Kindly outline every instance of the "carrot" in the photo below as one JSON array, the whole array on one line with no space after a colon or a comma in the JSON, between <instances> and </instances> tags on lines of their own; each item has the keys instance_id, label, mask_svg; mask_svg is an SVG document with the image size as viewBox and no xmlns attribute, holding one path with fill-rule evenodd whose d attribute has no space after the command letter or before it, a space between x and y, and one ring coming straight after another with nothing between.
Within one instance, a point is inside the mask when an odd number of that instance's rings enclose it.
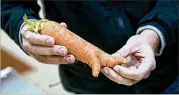
<instances>
[{"instance_id":1,"label":"carrot","mask_svg":"<svg viewBox=\"0 0 179 95\"><path fill-rule=\"evenodd\" d=\"M44 20L40 20L37 22L32 22L29 20L28 19L26 15L22 18L24 18L24 22L29 26L27 30L43 35L47 35L53 37L55 40L55 44L57 45L61 45L65 46L68 50L70 54L74 55L76 59L80 61L89 65L92 69L92 74L94 77L98 77L99 74L102 66L113 67L120 64L124 64L126 63L126 59L122 57L116 57L109 55L111 54L106 53L102 50L88 42L82 38L72 32L66 28L62 26L58 23L53 21Z\"/></svg>"}]
</instances>

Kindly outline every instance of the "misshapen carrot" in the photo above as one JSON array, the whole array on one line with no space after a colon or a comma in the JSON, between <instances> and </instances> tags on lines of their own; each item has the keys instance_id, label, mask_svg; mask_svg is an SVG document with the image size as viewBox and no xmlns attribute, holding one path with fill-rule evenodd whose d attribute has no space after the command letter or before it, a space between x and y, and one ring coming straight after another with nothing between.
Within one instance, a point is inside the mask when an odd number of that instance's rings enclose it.
<instances>
[{"instance_id":1,"label":"misshapen carrot","mask_svg":"<svg viewBox=\"0 0 179 95\"><path fill-rule=\"evenodd\" d=\"M25 15L24 18L25 23L29 25L29 26L28 30L32 31L36 33L40 33L42 35L47 35L53 37L55 40L55 44L65 46L68 50L70 54L74 55L76 59L80 61L89 65L92 69L92 74L94 77L98 77L99 74L101 69L101 66L113 67L120 64L124 64L126 63L126 59L122 57L116 57L109 55L111 54L106 53L102 50L88 42L82 38L72 32L66 28L62 26L58 23L53 21L43 20L41 20L35 23L36 22L31 22L30 19L29 21ZM44 22L46 23L41 23Z\"/></svg>"}]
</instances>

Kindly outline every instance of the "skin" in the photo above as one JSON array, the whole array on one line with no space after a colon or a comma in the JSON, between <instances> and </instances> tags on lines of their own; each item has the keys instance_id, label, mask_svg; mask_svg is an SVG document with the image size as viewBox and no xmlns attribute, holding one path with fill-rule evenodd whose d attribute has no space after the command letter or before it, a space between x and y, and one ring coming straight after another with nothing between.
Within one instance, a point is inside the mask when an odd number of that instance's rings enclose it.
<instances>
[{"instance_id":1,"label":"skin","mask_svg":"<svg viewBox=\"0 0 179 95\"><path fill-rule=\"evenodd\" d=\"M122 56L127 58L128 60L128 64L124 66L122 66L118 65L113 68L104 67L102 70L102 72L106 77L115 82L119 84L121 84L129 86L133 85L142 80L149 77L150 73L156 68L155 53L157 51L158 51L160 41L159 43L159 37L155 31L151 30L145 30L139 35L135 35L128 39L127 43L119 50L115 53L112 55L117 56Z\"/></svg>"},{"instance_id":2,"label":"skin","mask_svg":"<svg viewBox=\"0 0 179 95\"><path fill-rule=\"evenodd\" d=\"M40 62L44 63L53 64L70 64L75 63L75 57L73 55L69 54L68 55L68 51L66 47L57 45L54 45L55 42L53 38L49 36L44 35L40 35L33 33L29 31L25 31L27 27L27 25L25 25L22 29L21 33L22 35L22 46L25 51L30 55ZM60 23L60 25L67 27L68 26L64 23Z\"/></svg>"}]
</instances>

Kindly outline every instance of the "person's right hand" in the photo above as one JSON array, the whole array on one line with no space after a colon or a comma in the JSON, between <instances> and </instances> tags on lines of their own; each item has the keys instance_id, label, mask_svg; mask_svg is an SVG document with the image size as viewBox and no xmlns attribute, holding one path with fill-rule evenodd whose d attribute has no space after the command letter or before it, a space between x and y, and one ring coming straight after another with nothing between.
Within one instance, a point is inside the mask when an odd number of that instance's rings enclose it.
<instances>
[{"instance_id":1,"label":"person's right hand","mask_svg":"<svg viewBox=\"0 0 179 95\"><path fill-rule=\"evenodd\" d=\"M51 37L46 35L42 35L36 34L32 32L28 31L25 31L27 27L27 25L26 25L22 28L21 32L22 36L22 46L25 51L30 55L40 62L44 63L53 64L64 64L73 63L75 62L75 58L74 56L70 54L68 56L68 51L66 47L57 45L53 45L55 44L55 40ZM68 26L64 23L59 23L63 26L66 27Z\"/></svg>"}]
</instances>

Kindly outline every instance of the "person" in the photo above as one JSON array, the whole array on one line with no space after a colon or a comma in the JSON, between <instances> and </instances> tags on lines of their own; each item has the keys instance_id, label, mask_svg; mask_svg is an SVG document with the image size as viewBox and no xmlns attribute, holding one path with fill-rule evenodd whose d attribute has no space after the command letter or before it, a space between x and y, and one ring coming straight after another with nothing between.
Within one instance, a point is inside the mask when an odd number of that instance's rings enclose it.
<instances>
[{"instance_id":1,"label":"person","mask_svg":"<svg viewBox=\"0 0 179 95\"><path fill-rule=\"evenodd\" d=\"M29 55L33 57L40 62L52 64L59 64L59 75L64 88L68 91L82 94L86 93L90 94L98 93L102 94L107 93L161 93L175 80L178 75L178 58L177 60L178 54L177 30L178 24L178 2L174 0L168 1L170 0L161 1L163 0L149 1L77 1L43 1L45 11L46 19L52 20L62 24L59 25L64 26L87 41L100 48L106 52L115 56L123 56L128 60L128 64L123 66L118 65L113 68L105 67L101 69L101 72L98 78L94 78L91 73L91 68L87 65L75 59L73 55L68 53L68 49L64 46L55 45L55 42L53 38L45 35L40 35L24 30L28 27L23 21L24 13L34 22L41 19L38 14L40 8L37 3L37 1L10 1L2 0L1 13L2 21L1 28L5 30L10 37Z\"/></svg>"}]
</instances>

